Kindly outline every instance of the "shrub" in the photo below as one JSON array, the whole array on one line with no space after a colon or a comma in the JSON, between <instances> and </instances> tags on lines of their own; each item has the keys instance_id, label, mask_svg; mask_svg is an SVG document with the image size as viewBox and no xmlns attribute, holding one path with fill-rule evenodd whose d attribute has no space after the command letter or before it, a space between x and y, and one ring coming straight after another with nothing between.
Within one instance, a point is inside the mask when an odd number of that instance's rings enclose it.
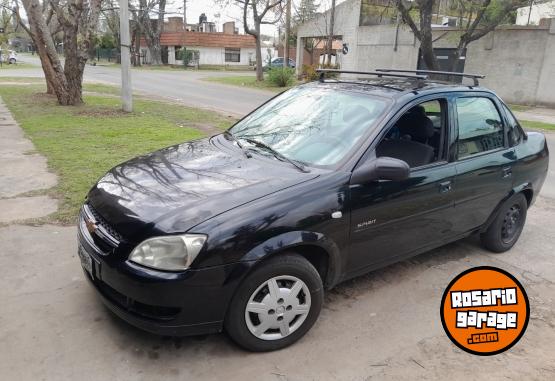
<instances>
[{"instance_id":1,"label":"shrub","mask_svg":"<svg viewBox=\"0 0 555 381\"><path fill-rule=\"evenodd\" d=\"M272 84L278 87L285 87L290 86L294 84L295 76L295 70L291 68L279 67L281 68L271 68L268 73L268 81Z\"/></svg>"},{"instance_id":2,"label":"shrub","mask_svg":"<svg viewBox=\"0 0 555 381\"><path fill-rule=\"evenodd\" d=\"M321 67L323 69L332 69L330 70L338 69L340 68L338 64L322 64ZM339 76L335 73L327 73L326 76L326 78L336 78Z\"/></svg>"},{"instance_id":3,"label":"shrub","mask_svg":"<svg viewBox=\"0 0 555 381\"><path fill-rule=\"evenodd\" d=\"M303 65L302 69L303 73L303 77L305 78L307 82L314 81L319 79L319 75L316 71L316 67L311 65Z\"/></svg>"},{"instance_id":4,"label":"shrub","mask_svg":"<svg viewBox=\"0 0 555 381\"><path fill-rule=\"evenodd\" d=\"M198 51L194 50L189 50L185 48L181 48L178 55L179 59L183 61L183 65L185 68L189 66L190 62L194 60L196 54L198 57Z\"/></svg>"}]
</instances>

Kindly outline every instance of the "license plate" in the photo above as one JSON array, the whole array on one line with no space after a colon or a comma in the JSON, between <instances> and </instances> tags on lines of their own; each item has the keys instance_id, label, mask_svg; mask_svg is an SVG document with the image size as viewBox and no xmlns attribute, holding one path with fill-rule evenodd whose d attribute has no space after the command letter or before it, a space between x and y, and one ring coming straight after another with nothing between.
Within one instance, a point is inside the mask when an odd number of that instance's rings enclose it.
<instances>
[{"instance_id":1,"label":"license plate","mask_svg":"<svg viewBox=\"0 0 555 381\"><path fill-rule=\"evenodd\" d=\"M82 246L79 246L78 251L79 259L80 257L82 267L91 275L91 278L93 276L92 265L92 259L90 255L86 252Z\"/></svg>"}]
</instances>

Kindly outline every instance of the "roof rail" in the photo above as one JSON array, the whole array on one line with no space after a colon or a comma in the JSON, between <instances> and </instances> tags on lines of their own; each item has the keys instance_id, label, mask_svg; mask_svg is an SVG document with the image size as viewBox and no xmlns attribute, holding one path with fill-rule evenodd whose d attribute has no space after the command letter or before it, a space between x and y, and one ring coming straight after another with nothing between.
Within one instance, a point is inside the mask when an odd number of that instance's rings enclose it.
<instances>
[{"instance_id":1,"label":"roof rail","mask_svg":"<svg viewBox=\"0 0 555 381\"><path fill-rule=\"evenodd\" d=\"M359 71L354 71L331 69L317 69L316 72L320 74L319 80L322 82L324 79L326 74L330 73L337 74L343 73L346 74L371 75L381 77L394 77L412 79L416 79L418 82L418 87L422 87L422 81L427 79L428 77L427 75L413 74L401 74L389 73L374 71L369 72Z\"/></svg>"},{"instance_id":2,"label":"roof rail","mask_svg":"<svg viewBox=\"0 0 555 381\"><path fill-rule=\"evenodd\" d=\"M485 78L485 75L474 74L453 72L445 71L418 70L393 69L376 69L375 72L394 73L404 73L427 74L431 74L456 76L468 78L472 78L475 86L479 86L479 81L477 80Z\"/></svg>"}]
</instances>

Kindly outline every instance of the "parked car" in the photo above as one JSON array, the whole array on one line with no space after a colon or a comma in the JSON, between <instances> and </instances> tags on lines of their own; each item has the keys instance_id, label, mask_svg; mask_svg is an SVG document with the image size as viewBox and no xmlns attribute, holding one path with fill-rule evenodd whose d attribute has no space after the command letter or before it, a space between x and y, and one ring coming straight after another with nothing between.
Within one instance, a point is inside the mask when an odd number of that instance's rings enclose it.
<instances>
[{"instance_id":1,"label":"parked car","mask_svg":"<svg viewBox=\"0 0 555 381\"><path fill-rule=\"evenodd\" d=\"M270 63L263 66L263 70L266 71L270 69L271 68L280 68L284 66L284 58L282 57L279 57L272 59ZM289 62L288 67L293 68L297 67L295 61L289 58L288 61Z\"/></svg>"},{"instance_id":2,"label":"parked car","mask_svg":"<svg viewBox=\"0 0 555 381\"><path fill-rule=\"evenodd\" d=\"M343 281L477 233L487 249L502 253L516 244L525 223L528 208L535 202L548 170L548 149L543 134L524 131L508 106L491 91L481 87L431 81L421 74L402 77L400 73L382 73L379 79L322 80L295 87L268 101L222 134L169 147L125 162L112 169L90 190L79 216L78 251L86 277L115 314L139 328L162 335L192 335L226 331L237 344L251 351L267 351L285 347L300 339L316 322L324 300L324 292Z\"/></svg>"},{"instance_id":3,"label":"parked car","mask_svg":"<svg viewBox=\"0 0 555 381\"><path fill-rule=\"evenodd\" d=\"M17 62L17 55L15 51L11 50L0 50L0 59L9 64L16 64Z\"/></svg>"}]
</instances>

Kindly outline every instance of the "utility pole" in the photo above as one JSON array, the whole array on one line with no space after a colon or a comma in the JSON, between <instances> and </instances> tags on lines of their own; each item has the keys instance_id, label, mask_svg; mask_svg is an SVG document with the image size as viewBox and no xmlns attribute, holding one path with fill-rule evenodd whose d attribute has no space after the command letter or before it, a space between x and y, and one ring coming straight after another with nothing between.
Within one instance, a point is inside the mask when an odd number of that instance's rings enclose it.
<instances>
[{"instance_id":1,"label":"utility pole","mask_svg":"<svg viewBox=\"0 0 555 381\"><path fill-rule=\"evenodd\" d=\"M287 0L286 9L286 19L285 32L284 55L284 64L283 62L284 67L289 67L289 61L290 37L291 15L291 4L292 0Z\"/></svg>"},{"instance_id":2,"label":"utility pole","mask_svg":"<svg viewBox=\"0 0 555 381\"><path fill-rule=\"evenodd\" d=\"M130 36L129 19L128 0L119 0L120 6L120 40L121 62L121 86L122 108L124 112L132 112L133 108L131 83L130 62Z\"/></svg>"},{"instance_id":3,"label":"utility pole","mask_svg":"<svg viewBox=\"0 0 555 381\"><path fill-rule=\"evenodd\" d=\"M186 18L186 12L187 4L187 0L183 0L183 19L184 29L186 30L187 23Z\"/></svg>"},{"instance_id":4,"label":"utility pole","mask_svg":"<svg viewBox=\"0 0 555 381\"><path fill-rule=\"evenodd\" d=\"M531 24L530 23L531 15L534 3L534 0L530 0L530 3L528 16L527 25Z\"/></svg>"},{"instance_id":5,"label":"utility pole","mask_svg":"<svg viewBox=\"0 0 555 381\"><path fill-rule=\"evenodd\" d=\"M331 15L329 29L329 34L326 48L327 58L327 66L329 67L331 64L331 56L334 37L334 30L335 16L336 0L332 0L331 10L330 8Z\"/></svg>"}]
</instances>

